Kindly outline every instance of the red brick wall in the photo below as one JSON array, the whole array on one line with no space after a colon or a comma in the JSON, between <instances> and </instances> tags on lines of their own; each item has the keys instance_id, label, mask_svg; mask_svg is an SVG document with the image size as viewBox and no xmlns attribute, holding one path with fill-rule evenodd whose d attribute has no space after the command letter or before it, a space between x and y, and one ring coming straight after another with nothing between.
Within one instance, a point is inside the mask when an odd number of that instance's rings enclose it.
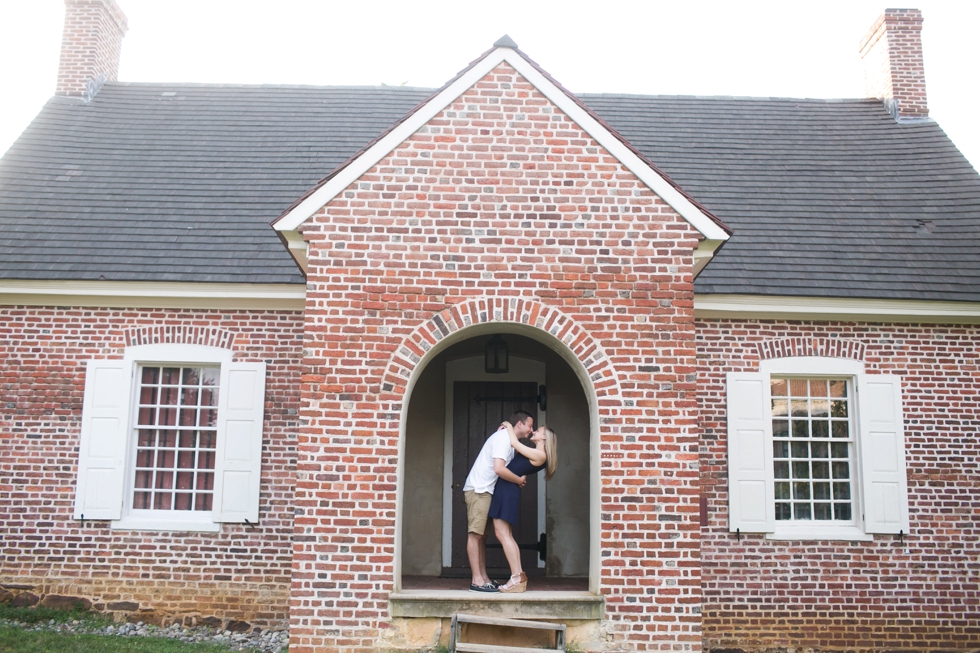
<instances>
[{"instance_id":1,"label":"red brick wall","mask_svg":"<svg viewBox=\"0 0 980 653\"><path fill-rule=\"evenodd\" d=\"M302 312L0 307L0 542L0 583L31 586L31 593L82 596L105 608L116 602L137 602L147 619L193 616L244 620L261 627L286 625L290 572L296 431L298 418L302 328ZM221 533L184 533L110 530L104 521L80 523L72 519L86 359L121 357L126 344L175 342L228 346L236 352L236 361L267 361L267 388L259 529L251 530L235 525L224 525Z\"/></svg>"},{"instance_id":2,"label":"red brick wall","mask_svg":"<svg viewBox=\"0 0 980 653\"><path fill-rule=\"evenodd\" d=\"M760 650L772 647L812 648L822 650L975 649L980 641L980 383L980 328L973 326L945 326L714 320L697 320L699 402L701 409L701 483L708 501L709 525L702 530L704 648ZM810 542L766 541L762 535L742 535L740 542L728 530L726 444L725 373L758 370L759 359L776 355L816 354L863 358L868 373L885 373L903 376L904 411L911 529L903 544L897 536L876 535L874 542Z\"/></svg>"},{"instance_id":3,"label":"red brick wall","mask_svg":"<svg viewBox=\"0 0 980 653\"><path fill-rule=\"evenodd\" d=\"M503 64L327 205L302 229L311 246L298 470L290 651L312 651L319 647L368 650L389 624L387 595L393 589L399 419L405 398L405 377L386 378L396 354L412 360L420 332L438 340L439 325L512 320L549 309L595 340L598 349L589 354L607 357L619 395L600 402L602 461L601 584L614 641L628 647L671 650L680 644L695 651L700 645L695 369L692 272L695 231L516 73Z\"/></svg>"}]
</instances>

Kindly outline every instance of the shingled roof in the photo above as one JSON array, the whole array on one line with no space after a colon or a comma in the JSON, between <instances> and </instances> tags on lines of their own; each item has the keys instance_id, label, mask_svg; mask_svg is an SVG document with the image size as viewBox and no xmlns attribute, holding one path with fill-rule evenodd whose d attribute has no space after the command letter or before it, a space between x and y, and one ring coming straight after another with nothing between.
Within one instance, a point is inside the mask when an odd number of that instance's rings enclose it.
<instances>
[{"instance_id":1,"label":"shingled roof","mask_svg":"<svg viewBox=\"0 0 980 653\"><path fill-rule=\"evenodd\" d=\"M303 283L303 277L269 223L323 177L432 93L427 89L395 88L180 85L107 83L89 104L56 96L0 161L0 279L82 279L254 283ZM662 97L580 94L581 99L694 198L733 229L735 235L696 280L697 293L717 293L980 301L980 177L933 121L896 122L878 101Z\"/></svg>"}]
</instances>

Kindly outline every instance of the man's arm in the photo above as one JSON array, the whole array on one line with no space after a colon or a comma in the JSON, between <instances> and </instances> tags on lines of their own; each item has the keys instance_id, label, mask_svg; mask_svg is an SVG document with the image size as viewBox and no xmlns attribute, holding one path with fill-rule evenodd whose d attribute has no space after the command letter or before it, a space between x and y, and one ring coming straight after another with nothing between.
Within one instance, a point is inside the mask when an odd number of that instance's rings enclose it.
<instances>
[{"instance_id":1,"label":"man's arm","mask_svg":"<svg viewBox=\"0 0 980 653\"><path fill-rule=\"evenodd\" d=\"M508 469L507 469L505 460L500 458L494 458L494 472L501 478L523 487L526 482L526 477L523 476L519 477Z\"/></svg>"}]
</instances>

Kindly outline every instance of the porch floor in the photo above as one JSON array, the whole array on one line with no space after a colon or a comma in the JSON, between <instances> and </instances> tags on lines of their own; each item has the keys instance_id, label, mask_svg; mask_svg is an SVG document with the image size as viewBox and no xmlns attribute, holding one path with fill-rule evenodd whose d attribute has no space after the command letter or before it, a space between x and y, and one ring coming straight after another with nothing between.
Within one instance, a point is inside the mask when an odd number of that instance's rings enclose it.
<instances>
[{"instance_id":1,"label":"porch floor","mask_svg":"<svg viewBox=\"0 0 980 653\"><path fill-rule=\"evenodd\" d=\"M469 587L469 579L447 578L428 576L421 576L403 575L402 580L402 590L459 590L466 591ZM532 591L587 592L589 583L588 578L563 578L529 577L528 581L527 590Z\"/></svg>"}]
</instances>

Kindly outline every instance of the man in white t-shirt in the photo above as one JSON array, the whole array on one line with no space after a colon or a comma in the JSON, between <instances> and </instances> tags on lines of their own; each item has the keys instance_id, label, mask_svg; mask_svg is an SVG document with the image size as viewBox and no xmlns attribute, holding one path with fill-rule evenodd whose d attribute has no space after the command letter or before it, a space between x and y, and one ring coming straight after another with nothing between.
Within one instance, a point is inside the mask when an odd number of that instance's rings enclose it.
<instances>
[{"instance_id":1,"label":"man in white t-shirt","mask_svg":"<svg viewBox=\"0 0 980 653\"><path fill-rule=\"evenodd\" d=\"M463 489L467 512L468 529L467 538L467 552L472 574L470 592L497 592L497 587L489 578L486 570L485 553L486 538L490 531L488 513L498 476L523 487L527 477L519 477L505 467L513 458L514 452L507 429L500 429L486 440L467 477ZM525 411L517 411L509 418L518 438L527 437L533 430L533 417Z\"/></svg>"}]
</instances>

